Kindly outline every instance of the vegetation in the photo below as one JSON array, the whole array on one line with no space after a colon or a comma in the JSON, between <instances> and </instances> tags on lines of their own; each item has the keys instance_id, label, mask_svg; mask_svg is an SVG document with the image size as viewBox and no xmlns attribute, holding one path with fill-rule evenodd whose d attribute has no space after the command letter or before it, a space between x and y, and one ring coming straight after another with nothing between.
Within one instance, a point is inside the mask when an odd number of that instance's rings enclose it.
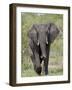
<instances>
[{"instance_id":1,"label":"vegetation","mask_svg":"<svg viewBox=\"0 0 72 90\"><path fill-rule=\"evenodd\" d=\"M61 33L63 30L63 15L61 14L48 14L32 13L21 13L21 26L22 24L21 29L21 41L22 39L21 44L21 65L22 63L21 68L21 76L23 77L38 76L35 72L33 68L33 63L32 65L31 59L29 53L28 49L29 50L28 34L29 30L33 24L44 23L49 23L51 22L56 24L59 29L61 29ZM50 52L49 63L49 75L62 75L63 73L63 33L59 34L58 36L51 46Z\"/></svg>"}]
</instances>

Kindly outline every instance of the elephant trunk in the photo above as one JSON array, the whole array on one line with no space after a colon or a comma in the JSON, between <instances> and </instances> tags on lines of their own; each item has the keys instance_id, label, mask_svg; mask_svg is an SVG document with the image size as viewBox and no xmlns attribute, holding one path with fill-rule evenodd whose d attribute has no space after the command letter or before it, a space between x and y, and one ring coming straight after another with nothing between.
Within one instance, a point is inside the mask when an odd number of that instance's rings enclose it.
<instances>
[{"instance_id":1,"label":"elephant trunk","mask_svg":"<svg viewBox=\"0 0 72 90\"><path fill-rule=\"evenodd\" d=\"M44 44L40 44L41 53L41 57L42 59L46 59L47 58L46 49L46 44L42 43Z\"/></svg>"}]
</instances>

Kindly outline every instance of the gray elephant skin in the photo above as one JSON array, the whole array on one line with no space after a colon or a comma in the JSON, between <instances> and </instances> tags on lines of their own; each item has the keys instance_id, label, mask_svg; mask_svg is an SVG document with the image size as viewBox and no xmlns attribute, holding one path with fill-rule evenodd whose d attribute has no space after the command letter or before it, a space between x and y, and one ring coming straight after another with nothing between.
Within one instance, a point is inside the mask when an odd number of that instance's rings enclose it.
<instances>
[{"instance_id":1,"label":"gray elephant skin","mask_svg":"<svg viewBox=\"0 0 72 90\"><path fill-rule=\"evenodd\" d=\"M49 60L50 46L51 44L55 39L59 33L60 32L56 25L53 23L50 23L46 24L33 24L29 31L28 35L29 37L29 44L31 51L31 59L33 63L34 69L38 75L41 75L42 69L41 63L43 62L44 64L43 63L44 67L43 65L44 69L45 76L46 75L48 75L48 66Z\"/></svg>"}]
</instances>

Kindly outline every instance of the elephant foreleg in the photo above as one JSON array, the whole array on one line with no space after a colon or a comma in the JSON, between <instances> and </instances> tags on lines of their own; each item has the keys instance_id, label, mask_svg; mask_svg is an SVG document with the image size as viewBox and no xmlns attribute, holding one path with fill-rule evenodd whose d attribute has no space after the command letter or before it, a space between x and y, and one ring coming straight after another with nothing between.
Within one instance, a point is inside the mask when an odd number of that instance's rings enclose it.
<instances>
[{"instance_id":1,"label":"elephant foreleg","mask_svg":"<svg viewBox=\"0 0 72 90\"><path fill-rule=\"evenodd\" d=\"M48 73L48 60L46 60L48 59L44 60L44 67L45 75L49 74Z\"/></svg>"},{"instance_id":2,"label":"elephant foreleg","mask_svg":"<svg viewBox=\"0 0 72 90\"><path fill-rule=\"evenodd\" d=\"M47 49L47 57L44 61L44 65L45 75L49 74L48 73L48 69L49 59L50 48L50 44L48 44Z\"/></svg>"}]
</instances>

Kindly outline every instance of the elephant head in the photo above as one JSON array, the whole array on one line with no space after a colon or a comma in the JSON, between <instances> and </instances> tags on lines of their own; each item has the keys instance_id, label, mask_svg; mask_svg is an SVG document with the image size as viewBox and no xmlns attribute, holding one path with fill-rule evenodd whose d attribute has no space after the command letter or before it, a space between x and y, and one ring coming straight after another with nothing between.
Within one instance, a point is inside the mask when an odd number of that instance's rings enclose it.
<instances>
[{"instance_id":1,"label":"elephant head","mask_svg":"<svg viewBox=\"0 0 72 90\"><path fill-rule=\"evenodd\" d=\"M33 53L34 58L33 62L34 60L34 65L38 66L36 65L38 65L39 68L39 65L41 69L40 62L40 58L44 60L48 58L49 57L47 51L48 48L46 47L49 45L53 42L59 33L59 31L56 25L52 23L48 23L50 24L33 24L33 25L30 30L29 33L30 42L29 42L31 49ZM38 68L38 69L40 72L42 71ZM36 54L36 58L35 56Z\"/></svg>"}]
</instances>

